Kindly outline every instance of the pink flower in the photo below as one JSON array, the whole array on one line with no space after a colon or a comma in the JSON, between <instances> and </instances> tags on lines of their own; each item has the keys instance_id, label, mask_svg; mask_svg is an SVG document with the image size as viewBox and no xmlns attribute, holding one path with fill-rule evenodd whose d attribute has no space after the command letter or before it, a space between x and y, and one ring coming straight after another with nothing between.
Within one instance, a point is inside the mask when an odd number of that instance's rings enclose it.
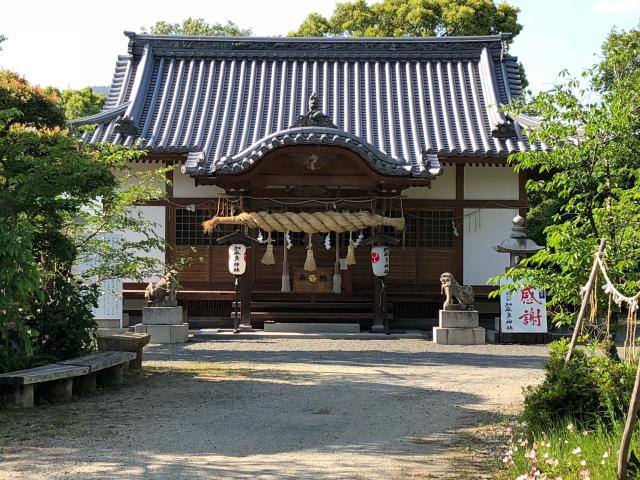
<instances>
[{"instance_id":1,"label":"pink flower","mask_svg":"<svg viewBox=\"0 0 640 480\"><path fill-rule=\"evenodd\" d=\"M579 472L580 475L584 477L588 477L589 473L589 471L588 469L584 469ZM584 478L583 480L585 480Z\"/></svg>"},{"instance_id":2,"label":"pink flower","mask_svg":"<svg viewBox=\"0 0 640 480\"><path fill-rule=\"evenodd\" d=\"M579 447L577 447L573 449L572 452L575 455L579 455L581 452L581 448Z\"/></svg>"},{"instance_id":3,"label":"pink flower","mask_svg":"<svg viewBox=\"0 0 640 480\"><path fill-rule=\"evenodd\" d=\"M557 465L559 464L559 460L552 458L548 459L547 459L545 463L549 465Z\"/></svg>"}]
</instances>

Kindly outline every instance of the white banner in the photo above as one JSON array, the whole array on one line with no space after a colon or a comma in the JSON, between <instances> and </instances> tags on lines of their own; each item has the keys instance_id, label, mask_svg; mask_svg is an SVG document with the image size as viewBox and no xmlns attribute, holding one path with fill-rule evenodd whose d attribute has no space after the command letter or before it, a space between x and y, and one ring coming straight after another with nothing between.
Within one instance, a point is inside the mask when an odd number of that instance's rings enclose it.
<instances>
[{"instance_id":1,"label":"white banner","mask_svg":"<svg viewBox=\"0 0 640 480\"><path fill-rule=\"evenodd\" d=\"M528 288L522 287L514 292L504 291L501 294L501 331L505 333L546 333L548 330L547 323L546 300L545 292L535 288ZM503 279L500 283L501 286L512 282L512 279Z\"/></svg>"}]
</instances>

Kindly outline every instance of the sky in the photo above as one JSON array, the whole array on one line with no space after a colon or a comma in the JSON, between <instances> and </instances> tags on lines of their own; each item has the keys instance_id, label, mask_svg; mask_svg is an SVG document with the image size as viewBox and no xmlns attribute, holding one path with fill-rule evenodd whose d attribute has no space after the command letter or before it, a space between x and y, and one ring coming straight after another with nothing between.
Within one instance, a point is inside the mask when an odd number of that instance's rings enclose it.
<instances>
[{"instance_id":1,"label":"sky","mask_svg":"<svg viewBox=\"0 0 640 480\"><path fill-rule=\"evenodd\" d=\"M179 22L188 17L201 17L210 23L230 20L244 28L250 28L256 36L284 35L298 26L309 13L317 12L329 17L335 5L335 0L208 0L110 0L98 8L98 2L75 2L63 0L31 0L27 2L10 2L3 6L0 18L0 33L9 39L0 46L0 67L17 71L33 84L63 88L80 88L90 85L106 85L110 83L117 55L126 53L127 40L122 31L139 31L142 26L150 27L158 20ZM600 47L608 32L614 27L625 30L637 26L640 19L640 0L509 0L511 4L520 8L519 22L525 27L512 44L510 52L523 62L532 92L550 89L560 70L566 69L576 75L597 61Z\"/></svg>"}]
</instances>

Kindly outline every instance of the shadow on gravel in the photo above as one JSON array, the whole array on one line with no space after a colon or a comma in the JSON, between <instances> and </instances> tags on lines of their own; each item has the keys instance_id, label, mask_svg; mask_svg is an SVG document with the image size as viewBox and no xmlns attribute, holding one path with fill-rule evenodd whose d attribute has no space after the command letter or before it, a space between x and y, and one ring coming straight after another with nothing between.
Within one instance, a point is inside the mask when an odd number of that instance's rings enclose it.
<instances>
[{"instance_id":1,"label":"shadow on gravel","mask_svg":"<svg viewBox=\"0 0 640 480\"><path fill-rule=\"evenodd\" d=\"M427 366L457 365L477 367L532 369L539 369L548 356L530 355L502 355L467 352L428 351L420 352L393 352L377 350L287 350L279 351L254 349L242 350L203 349L191 350L184 348L184 344L180 346L172 345L156 345L145 350L145 359L156 360L170 360L236 362L302 363L319 364L331 364L349 366L404 366L408 365ZM205 340L195 339L188 343L211 344L242 341L216 340ZM262 340L248 340L242 340L254 344L269 344L274 343ZM513 346L509 345L509 350L513 350Z\"/></svg>"},{"instance_id":2,"label":"shadow on gravel","mask_svg":"<svg viewBox=\"0 0 640 480\"><path fill-rule=\"evenodd\" d=\"M52 406L47 409L47 416L68 417L64 428L47 441L38 435L38 428L31 431L30 439L15 440L9 432L3 432L9 448L0 448L0 464L9 471L34 472L33 478L43 478L36 473L58 468L66 470L65 479L118 478L189 479L221 478L230 479L268 478L307 479L381 478L358 474L354 464L375 465L376 460L384 457L416 471L430 472L432 465L423 456L443 454L455 443L458 429L478 424L487 413L474 411L472 406L482 402L478 395L407 385L405 376L373 371L369 379L360 374L296 372L274 369L252 371L249 376L202 377L183 372L152 372L145 380L102 395L81 400L69 406ZM38 419L33 410L28 416L34 426L47 424L47 418ZM81 474L72 472L67 463L85 465Z\"/></svg>"},{"instance_id":3,"label":"shadow on gravel","mask_svg":"<svg viewBox=\"0 0 640 480\"><path fill-rule=\"evenodd\" d=\"M459 448L466 428L493 421L496 417L494 392L506 382L494 371L482 372L482 367L517 370L539 368L546 357L533 355L498 355L493 347L490 354L431 350L418 352L387 351L374 342L364 350L329 350L303 351L299 344L258 339L226 341L218 347L218 341L196 339L182 345L159 345L145 349L145 360L160 360L144 376L122 388L85 398L68 405L47 407L46 413L33 410L3 426L0 412L0 478L124 479L252 479L256 478L311 479L490 478L480 474L467 476L467 468L482 469L465 460L452 460L451 452ZM450 374L448 366L476 367L469 373L456 368L457 375ZM249 366L234 366L230 362L248 362Z\"/></svg>"}]
</instances>

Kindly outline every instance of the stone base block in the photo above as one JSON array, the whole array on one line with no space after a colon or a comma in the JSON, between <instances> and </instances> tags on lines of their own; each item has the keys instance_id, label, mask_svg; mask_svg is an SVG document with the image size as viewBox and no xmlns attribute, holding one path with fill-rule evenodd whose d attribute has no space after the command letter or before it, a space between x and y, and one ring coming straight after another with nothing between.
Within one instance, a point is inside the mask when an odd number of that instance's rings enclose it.
<instances>
[{"instance_id":1,"label":"stone base block","mask_svg":"<svg viewBox=\"0 0 640 480\"><path fill-rule=\"evenodd\" d=\"M111 367L97 372L97 383L102 387L111 387L124 384L124 373L128 364L119 364Z\"/></svg>"},{"instance_id":2,"label":"stone base block","mask_svg":"<svg viewBox=\"0 0 640 480\"><path fill-rule=\"evenodd\" d=\"M34 386L32 383L27 385L12 385L0 386L0 406L5 406L17 408L30 408L34 406Z\"/></svg>"},{"instance_id":3,"label":"stone base block","mask_svg":"<svg viewBox=\"0 0 640 480\"><path fill-rule=\"evenodd\" d=\"M458 311L454 310L439 310L439 328L463 328L467 329L478 328L479 324L479 314L477 310Z\"/></svg>"},{"instance_id":4,"label":"stone base block","mask_svg":"<svg viewBox=\"0 0 640 480\"><path fill-rule=\"evenodd\" d=\"M146 325L179 325L183 323L183 315L181 306L169 307L145 307L142 311L142 323Z\"/></svg>"},{"instance_id":5,"label":"stone base block","mask_svg":"<svg viewBox=\"0 0 640 480\"><path fill-rule=\"evenodd\" d=\"M90 374L73 378L73 392L79 395L81 395L93 392L96 390L96 373L90 373Z\"/></svg>"},{"instance_id":6,"label":"stone base block","mask_svg":"<svg viewBox=\"0 0 640 480\"><path fill-rule=\"evenodd\" d=\"M38 396L52 403L60 403L69 402L72 400L73 388L73 378L64 378L55 380L38 384Z\"/></svg>"},{"instance_id":7,"label":"stone base block","mask_svg":"<svg viewBox=\"0 0 640 480\"><path fill-rule=\"evenodd\" d=\"M437 344L446 345L474 345L485 344L485 329L480 327L476 328L451 328L433 327L433 342Z\"/></svg>"},{"instance_id":8,"label":"stone base block","mask_svg":"<svg viewBox=\"0 0 640 480\"><path fill-rule=\"evenodd\" d=\"M153 325L137 324L135 327L135 333L147 333L151 335L151 343L185 343L188 339L188 323L182 323L177 325Z\"/></svg>"},{"instance_id":9,"label":"stone base block","mask_svg":"<svg viewBox=\"0 0 640 480\"><path fill-rule=\"evenodd\" d=\"M264 323L264 332L276 332L299 333L360 333L360 327L358 323L349 324L327 323Z\"/></svg>"}]
</instances>

